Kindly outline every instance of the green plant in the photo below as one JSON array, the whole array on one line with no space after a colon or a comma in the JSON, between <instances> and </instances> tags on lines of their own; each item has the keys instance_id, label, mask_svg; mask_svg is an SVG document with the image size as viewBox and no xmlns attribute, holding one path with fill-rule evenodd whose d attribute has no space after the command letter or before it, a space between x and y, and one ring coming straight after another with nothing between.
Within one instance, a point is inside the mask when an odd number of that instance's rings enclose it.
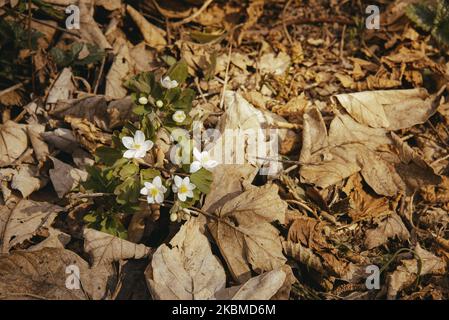
<instances>
[{"instance_id":1,"label":"green plant","mask_svg":"<svg viewBox=\"0 0 449 320\"><path fill-rule=\"evenodd\" d=\"M191 130L192 119L188 116L195 94L193 90L181 87L188 75L186 62L181 61L172 65L164 77L157 81L155 74L150 72L141 73L124 84L132 91L131 97L135 105L134 111L139 117L139 121L127 123L121 131L114 131L112 139L112 145L99 147L96 151L96 166L89 168L89 178L83 185L86 190L104 195L100 197L95 197L96 210L84 217L89 226L122 237L126 237L125 229L119 217L124 214L132 214L142 209L141 204L145 202L149 205L170 205L170 221L179 221L188 218L188 209L194 206L202 194L208 193L213 179L210 169L217 163L209 158L206 152L201 153L194 147L193 141L187 133ZM159 137L164 134L171 137L174 159L160 159L161 151ZM189 160L182 163L181 158ZM189 165L192 157L194 161Z\"/></svg>"},{"instance_id":2,"label":"green plant","mask_svg":"<svg viewBox=\"0 0 449 320\"><path fill-rule=\"evenodd\" d=\"M68 50L63 50L59 48L55 47L50 50L50 53L54 60L56 64L60 67L64 67L71 66L75 67L82 66L87 66L85 65L96 63L101 61L105 55L105 52L96 45L90 44L89 43L85 44L78 42L72 44ZM89 53L87 56L80 59L79 55L85 45Z\"/></svg>"},{"instance_id":3,"label":"green plant","mask_svg":"<svg viewBox=\"0 0 449 320\"><path fill-rule=\"evenodd\" d=\"M437 42L443 45L449 45L449 0L437 0L435 1L427 1L415 4L410 4L406 9L406 14L410 20L412 20L415 24L426 32L430 32Z\"/></svg>"}]
</instances>

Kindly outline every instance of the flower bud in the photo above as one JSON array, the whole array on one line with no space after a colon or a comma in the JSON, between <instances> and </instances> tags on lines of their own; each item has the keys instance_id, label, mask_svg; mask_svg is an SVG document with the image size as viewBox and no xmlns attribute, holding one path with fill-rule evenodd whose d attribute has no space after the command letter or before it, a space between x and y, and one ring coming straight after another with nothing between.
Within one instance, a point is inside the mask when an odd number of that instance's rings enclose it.
<instances>
[{"instance_id":1,"label":"flower bud","mask_svg":"<svg viewBox=\"0 0 449 320\"><path fill-rule=\"evenodd\" d=\"M139 104L146 105L148 103L148 99L145 97L143 96L138 99Z\"/></svg>"},{"instance_id":2,"label":"flower bud","mask_svg":"<svg viewBox=\"0 0 449 320\"><path fill-rule=\"evenodd\" d=\"M164 104L162 100L157 100L156 102L156 106L159 108L163 107Z\"/></svg>"},{"instance_id":3,"label":"flower bud","mask_svg":"<svg viewBox=\"0 0 449 320\"><path fill-rule=\"evenodd\" d=\"M177 221L178 217L176 213L172 213L171 215L170 213L170 221L173 222Z\"/></svg>"}]
</instances>

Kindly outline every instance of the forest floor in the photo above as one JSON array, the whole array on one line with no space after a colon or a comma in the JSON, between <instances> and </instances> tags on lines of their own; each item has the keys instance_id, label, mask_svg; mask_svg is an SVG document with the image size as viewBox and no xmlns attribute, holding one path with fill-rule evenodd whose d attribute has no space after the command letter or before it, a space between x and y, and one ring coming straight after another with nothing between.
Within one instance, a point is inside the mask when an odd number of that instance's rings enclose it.
<instances>
[{"instance_id":1,"label":"forest floor","mask_svg":"<svg viewBox=\"0 0 449 320\"><path fill-rule=\"evenodd\" d=\"M380 0L367 4L360 0L214 1L39 0L25 1L0 0L0 299L325 299L449 299L449 280L449 5L448 1ZM214 156L220 148L239 154L225 137L230 130L238 136L246 130L255 136L242 142L243 163L224 163ZM177 130L219 133L210 141L194 141L176 136ZM187 152L190 166L173 163L173 150ZM214 159L192 151L193 142Z\"/></svg>"}]
</instances>

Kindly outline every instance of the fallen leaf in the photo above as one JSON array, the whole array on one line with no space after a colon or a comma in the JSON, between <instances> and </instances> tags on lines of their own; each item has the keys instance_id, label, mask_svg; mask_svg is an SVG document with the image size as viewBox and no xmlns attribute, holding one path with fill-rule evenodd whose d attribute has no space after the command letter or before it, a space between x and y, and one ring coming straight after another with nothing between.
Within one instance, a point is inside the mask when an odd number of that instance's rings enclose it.
<instances>
[{"instance_id":1,"label":"fallen leaf","mask_svg":"<svg viewBox=\"0 0 449 320\"><path fill-rule=\"evenodd\" d=\"M262 74L272 74L278 76L283 75L290 65L291 61L290 56L283 52L279 52L277 56L273 53L268 53L261 56L258 66Z\"/></svg>"},{"instance_id":2,"label":"fallen leaf","mask_svg":"<svg viewBox=\"0 0 449 320\"><path fill-rule=\"evenodd\" d=\"M277 268L273 270L254 277L250 279L242 285L223 289L215 294L215 299L220 300L269 300L280 290L287 276L285 272L282 268Z\"/></svg>"},{"instance_id":3,"label":"fallen leaf","mask_svg":"<svg viewBox=\"0 0 449 320\"><path fill-rule=\"evenodd\" d=\"M30 252L16 251L10 255L0 256L0 299L16 299L75 300L105 299L109 296L114 284L114 276L112 268L105 267L90 269L87 262L71 251L64 249L46 248L41 250ZM77 268L79 271L79 276L80 284L79 289L68 289L67 283L73 284L77 278L72 283L69 276L76 277L76 274L72 271Z\"/></svg>"},{"instance_id":4,"label":"fallen leaf","mask_svg":"<svg viewBox=\"0 0 449 320\"><path fill-rule=\"evenodd\" d=\"M266 185L262 187L253 187L227 202L215 212L217 219L213 219L208 223L208 227L228 265L234 279L242 283L250 278L251 269L259 273L272 270L284 264L286 260L282 253L282 246L279 236L279 231L270 223L277 221L284 223L287 204L279 198L277 185Z\"/></svg>"},{"instance_id":5,"label":"fallen leaf","mask_svg":"<svg viewBox=\"0 0 449 320\"><path fill-rule=\"evenodd\" d=\"M12 121L8 121L5 123L0 125L0 167L9 166L27 150L28 142L27 136L23 126L16 123Z\"/></svg>"},{"instance_id":6,"label":"fallen leaf","mask_svg":"<svg viewBox=\"0 0 449 320\"><path fill-rule=\"evenodd\" d=\"M29 124L27 127L27 131L35 156L38 161L40 165L46 160L50 153L49 150L48 145L46 144L42 135L45 131L45 125L35 124Z\"/></svg>"},{"instance_id":7,"label":"fallen leaf","mask_svg":"<svg viewBox=\"0 0 449 320\"><path fill-rule=\"evenodd\" d=\"M72 73L70 68L64 68L54 83L48 95L46 102L50 104L58 102L60 100L68 100L72 95L75 90L75 86L72 79Z\"/></svg>"},{"instance_id":8,"label":"fallen leaf","mask_svg":"<svg viewBox=\"0 0 449 320\"><path fill-rule=\"evenodd\" d=\"M16 203L12 203L0 207L0 229L1 251L3 253L8 253L13 246L20 244L24 241L30 239L41 228L48 228L50 226L57 215L62 209L61 207L45 202L39 202L21 199Z\"/></svg>"},{"instance_id":9,"label":"fallen leaf","mask_svg":"<svg viewBox=\"0 0 449 320\"><path fill-rule=\"evenodd\" d=\"M120 45L115 42L114 47L118 46L117 53L115 57L112 65L106 77L106 86L105 95L110 98L115 99L119 99L124 98L127 94L127 89L122 85L126 77L130 71L132 62L127 43L123 40L124 41L120 41Z\"/></svg>"},{"instance_id":10,"label":"fallen leaf","mask_svg":"<svg viewBox=\"0 0 449 320\"><path fill-rule=\"evenodd\" d=\"M92 261L92 265L95 266L103 264L108 264L114 261L129 259L139 259L147 257L151 253L151 249L142 244L136 244L119 238L109 234L98 231L93 229L85 228L83 233L84 241L84 249L90 256Z\"/></svg>"},{"instance_id":11,"label":"fallen leaf","mask_svg":"<svg viewBox=\"0 0 449 320\"><path fill-rule=\"evenodd\" d=\"M49 170L49 175L52 182L54 188L59 198L62 198L68 193L79 185L81 181L85 181L87 178L87 172L73 167L53 157L50 157L53 162L54 168Z\"/></svg>"},{"instance_id":12,"label":"fallen leaf","mask_svg":"<svg viewBox=\"0 0 449 320\"><path fill-rule=\"evenodd\" d=\"M415 258L412 259L402 260L402 264L392 273L387 276L387 284L388 290L387 295L387 299L396 299L398 293L412 284L416 279L418 275L422 276L430 274L447 275L446 270L446 264L443 259L422 248L418 243L415 248L415 252L419 259Z\"/></svg>"},{"instance_id":13,"label":"fallen leaf","mask_svg":"<svg viewBox=\"0 0 449 320\"><path fill-rule=\"evenodd\" d=\"M376 228L367 230L365 236L365 246L370 249L377 247L386 243L391 238L397 238L402 241L410 239L410 234L400 217L400 216L393 212L389 217L380 222Z\"/></svg>"},{"instance_id":14,"label":"fallen leaf","mask_svg":"<svg viewBox=\"0 0 449 320\"><path fill-rule=\"evenodd\" d=\"M48 180L44 179L40 177L38 168L36 166L28 165L21 165L18 169L18 173L13 177L11 185L13 189L19 190L24 198L28 197L33 192L38 190L44 186Z\"/></svg>"},{"instance_id":15,"label":"fallen leaf","mask_svg":"<svg viewBox=\"0 0 449 320\"><path fill-rule=\"evenodd\" d=\"M166 32L163 30L155 26L149 22L136 10L131 6L127 4L126 9L127 13L129 14L140 30L145 41L149 46L154 48L159 49L163 48L167 43L165 39Z\"/></svg>"},{"instance_id":16,"label":"fallen leaf","mask_svg":"<svg viewBox=\"0 0 449 320\"><path fill-rule=\"evenodd\" d=\"M145 273L149 289L150 289L153 299L164 300L203 300L212 298L216 292L224 288L226 283L226 276L223 268L218 258L212 254L211 248L207 238L198 230L198 225L189 221L189 222L182 226L180 230L170 242L170 247L164 244L159 247L153 255L152 260Z\"/></svg>"},{"instance_id":17,"label":"fallen leaf","mask_svg":"<svg viewBox=\"0 0 449 320\"><path fill-rule=\"evenodd\" d=\"M113 49L109 43L101 30L97 24L93 17L94 10L84 1L80 1L78 5L80 10L80 27L79 31L82 38L87 43L93 43L97 45L102 49Z\"/></svg>"},{"instance_id":18,"label":"fallen leaf","mask_svg":"<svg viewBox=\"0 0 449 320\"><path fill-rule=\"evenodd\" d=\"M432 98L430 98L426 90L417 88L418 89L398 90L389 90L369 91L347 94L341 94L335 96L340 103L351 116L360 123L375 128L385 128L389 130L397 130L411 127L417 124L423 123L437 110L432 104Z\"/></svg>"}]
</instances>

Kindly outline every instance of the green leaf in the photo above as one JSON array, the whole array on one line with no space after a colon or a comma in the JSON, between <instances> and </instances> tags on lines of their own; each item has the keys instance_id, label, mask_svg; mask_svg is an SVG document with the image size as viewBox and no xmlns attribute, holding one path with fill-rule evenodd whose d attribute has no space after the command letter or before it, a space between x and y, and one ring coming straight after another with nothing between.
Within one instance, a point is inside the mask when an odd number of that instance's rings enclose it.
<instances>
[{"instance_id":1,"label":"green leaf","mask_svg":"<svg viewBox=\"0 0 449 320\"><path fill-rule=\"evenodd\" d=\"M192 174L191 173L190 179L193 184L195 184L198 190L206 194L210 192L210 186L213 180L213 173L203 168L202 168L196 172Z\"/></svg>"},{"instance_id":2,"label":"green leaf","mask_svg":"<svg viewBox=\"0 0 449 320\"><path fill-rule=\"evenodd\" d=\"M167 76L169 76L171 80L175 80L180 84L184 83L186 80L188 76L188 68L187 63L183 60L181 60L172 66L171 66L167 73Z\"/></svg>"},{"instance_id":3,"label":"green leaf","mask_svg":"<svg viewBox=\"0 0 449 320\"><path fill-rule=\"evenodd\" d=\"M130 90L139 93L144 93L148 95L152 92L152 88L155 84L155 81L154 74L150 72L144 72L137 75L124 83L124 86Z\"/></svg>"},{"instance_id":4,"label":"green leaf","mask_svg":"<svg viewBox=\"0 0 449 320\"><path fill-rule=\"evenodd\" d=\"M118 159L122 158L122 151L120 150L104 146L99 146L95 151L95 157L97 162L100 162L105 164L109 166L113 165Z\"/></svg>"},{"instance_id":5,"label":"green leaf","mask_svg":"<svg viewBox=\"0 0 449 320\"><path fill-rule=\"evenodd\" d=\"M181 93L178 99L174 102L173 103L173 107L176 109L182 110L186 112L190 111L192 107L192 103L195 97L195 91L191 89L186 89L181 92Z\"/></svg>"},{"instance_id":6,"label":"green leaf","mask_svg":"<svg viewBox=\"0 0 449 320\"><path fill-rule=\"evenodd\" d=\"M149 168L148 169L144 169L140 171L141 184L143 184L144 181L149 181L155 178L156 177L161 175L160 171L156 170L158 169Z\"/></svg>"},{"instance_id":7,"label":"green leaf","mask_svg":"<svg viewBox=\"0 0 449 320\"><path fill-rule=\"evenodd\" d=\"M408 18L425 31L430 32L433 26L436 15L435 11L434 11L427 5L419 3L420 4L411 4L407 7L405 11Z\"/></svg>"},{"instance_id":8,"label":"green leaf","mask_svg":"<svg viewBox=\"0 0 449 320\"><path fill-rule=\"evenodd\" d=\"M137 176L133 176L127 178L120 184L115 188L114 193L117 197L116 199L117 203L121 204L134 203L138 202L140 188L140 184Z\"/></svg>"},{"instance_id":9,"label":"green leaf","mask_svg":"<svg viewBox=\"0 0 449 320\"><path fill-rule=\"evenodd\" d=\"M90 166L85 168L88 173L88 179L84 182L82 184L85 189L89 191L97 192L112 193L118 183L118 179L117 179L111 174L111 170L105 169L107 170L102 170L97 167Z\"/></svg>"},{"instance_id":10,"label":"green leaf","mask_svg":"<svg viewBox=\"0 0 449 320\"><path fill-rule=\"evenodd\" d=\"M120 171L119 174L122 179L125 179L131 176L136 174L139 170L139 166L133 163L129 163L125 165L124 165Z\"/></svg>"},{"instance_id":11,"label":"green leaf","mask_svg":"<svg viewBox=\"0 0 449 320\"><path fill-rule=\"evenodd\" d=\"M195 42L203 44L214 41L218 39L223 36L225 32L223 31L222 31L219 33L209 33L196 31L192 31L191 33L190 31L190 36Z\"/></svg>"},{"instance_id":12,"label":"green leaf","mask_svg":"<svg viewBox=\"0 0 449 320\"><path fill-rule=\"evenodd\" d=\"M97 217L99 217L94 213L90 213L86 214L83 218L84 221L90 223L95 223L97 221Z\"/></svg>"}]
</instances>

